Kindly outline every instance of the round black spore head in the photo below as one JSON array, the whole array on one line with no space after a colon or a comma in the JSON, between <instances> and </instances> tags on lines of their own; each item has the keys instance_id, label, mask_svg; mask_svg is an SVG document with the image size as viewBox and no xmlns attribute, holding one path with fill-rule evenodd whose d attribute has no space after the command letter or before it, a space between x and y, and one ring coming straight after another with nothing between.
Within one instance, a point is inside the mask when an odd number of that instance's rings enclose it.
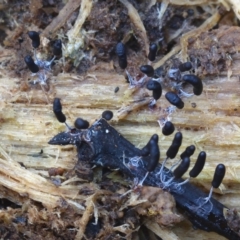
<instances>
[{"instance_id":1,"label":"round black spore head","mask_svg":"<svg viewBox=\"0 0 240 240\"><path fill-rule=\"evenodd\" d=\"M203 90L203 85L201 79L195 75L191 74L187 74L182 77L182 80L192 85L193 87L193 91L195 95L201 95L201 94Z\"/></svg>"},{"instance_id":2,"label":"round black spore head","mask_svg":"<svg viewBox=\"0 0 240 240\"><path fill-rule=\"evenodd\" d=\"M156 101L157 100L161 97L162 93L162 88L160 83L154 80L150 80L149 82L148 80L147 86L146 86L148 90L152 90L153 92L153 97Z\"/></svg>"},{"instance_id":3,"label":"round black spore head","mask_svg":"<svg viewBox=\"0 0 240 240\"><path fill-rule=\"evenodd\" d=\"M183 158L183 159L179 165L174 171L173 173L175 177L175 178L179 179L177 178L181 178L188 169L190 165L190 161L189 157L187 157Z\"/></svg>"},{"instance_id":4,"label":"round black spore head","mask_svg":"<svg viewBox=\"0 0 240 240\"><path fill-rule=\"evenodd\" d=\"M150 61L154 61L156 57L156 54L158 49L157 44L153 43L155 44L151 44L149 48L149 51L148 58Z\"/></svg>"},{"instance_id":5,"label":"round black spore head","mask_svg":"<svg viewBox=\"0 0 240 240\"><path fill-rule=\"evenodd\" d=\"M218 188L220 185L225 175L226 169L224 164L218 164L215 170L214 176L212 182L212 187L214 188Z\"/></svg>"},{"instance_id":6,"label":"round black spore head","mask_svg":"<svg viewBox=\"0 0 240 240\"><path fill-rule=\"evenodd\" d=\"M173 92L167 92L165 95L165 97L171 104L175 106L179 109L182 109L184 107L184 103L178 95Z\"/></svg>"},{"instance_id":7,"label":"round black spore head","mask_svg":"<svg viewBox=\"0 0 240 240\"><path fill-rule=\"evenodd\" d=\"M167 121L162 129L162 134L166 136L170 135L174 132L175 128L172 122L168 121Z\"/></svg>"},{"instance_id":8,"label":"round black spore head","mask_svg":"<svg viewBox=\"0 0 240 240\"><path fill-rule=\"evenodd\" d=\"M27 66L32 73L37 73L39 70L39 68L35 63L31 56L27 55L24 59L25 62Z\"/></svg>"},{"instance_id":9,"label":"round black spore head","mask_svg":"<svg viewBox=\"0 0 240 240\"><path fill-rule=\"evenodd\" d=\"M74 123L75 128L80 129L87 129L89 126L89 122L81 118L77 118Z\"/></svg>"},{"instance_id":10,"label":"round black spore head","mask_svg":"<svg viewBox=\"0 0 240 240\"><path fill-rule=\"evenodd\" d=\"M65 115L62 112L62 106L59 98L54 98L53 105L53 111L55 115L59 122L64 123L65 123L66 119Z\"/></svg>"},{"instance_id":11,"label":"round black spore head","mask_svg":"<svg viewBox=\"0 0 240 240\"><path fill-rule=\"evenodd\" d=\"M195 146L193 145L189 145L191 146L188 146L185 150L180 156L181 160L182 159L185 157L190 157L194 154L195 150Z\"/></svg>"},{"instance_id":12,"label":"round black spore head","mask_svg":"<svg viewBox=\"0 0 240 240\"><path fill-rule=\"evenodd\" d=\"M38 32L34 31L29 31L28 34L29 38L32 40L32 44L33 48L38 48L40 45L40 37Z\"/></svg>"},{"instance_id":13,"label":"round black spore head","mask_svg":"<svg viewBox=\"0 0 240 240\"><path fill-rule=\"evenodd\" d=\"M102 113L102 118L103 118L108 121L112 119L113 117L113 112L109 110L107 110Z\"/></svg>"},{"instance_id":14,"label":"round black spore head","mask_svg":"<svg viewBox=\"0 0 240 240\"><path fill-rule=\"evenodd\" d=\"M151 137L149 144L150 154L150 159L148 163L147 164L147 170L150 172L154 171L158 164L160 156L160 152L158 144L158 136L159 135L155 134Z\"/></svg>"},{"instance_id":15,"label":"round black spore head","mask_svg":"<svg viewBox=\"0 0 240 240\"><path fill-rule=\"evenodd\" d=\"M54 42L53 47L53 54L56 56L58 56L62 54L62 43L60 39L58 39Z\"/></svg>"},{"instance_id":16,"label":"round black spore head","mask_svg":"<svg viewBox=\"0 0 240 240\"><path fill-rule=\"evenodd\" d=\"M167 154L167 157L171 159L175 158L182 143L182 134L181 132L177 132L175 135L171 145L167 151L166 156Z\"/></svg>"},{"instance_id":17,"label":"round black spore head","mask_svg":"<svg viewBox=\"0 0 240 240\"><path fill-rule=\"evenodd\" d=\"M205 164L206 156L206 152L202 151L201 151L198 156L197 160L194 166L190 172L189 173L190 177L194 178L198 176L202 170Z\"/></svg>"},{"instance_id":18,"label":"round black spore head","mask_svg":"<svg viewBox=\"0 0 240 240\"><path fill-rule=\"evenodd\" d=\"M153 77L154 75L154 70L152 66L148 65L143 65L140 67L140 71L147 75L149 77Z\"/></svg>"},{"instance_id":19,"label":"round black spore head","mask_svg":"<svg viewBox=\"0 0 240 240\"><path fill-rule=\"evenodd\" d=\"M192 69L192 63L190 62L187 62L180 64L179 67L178 67L181 72L183 72L188 71Z\"/></svg>"}]
</instances>

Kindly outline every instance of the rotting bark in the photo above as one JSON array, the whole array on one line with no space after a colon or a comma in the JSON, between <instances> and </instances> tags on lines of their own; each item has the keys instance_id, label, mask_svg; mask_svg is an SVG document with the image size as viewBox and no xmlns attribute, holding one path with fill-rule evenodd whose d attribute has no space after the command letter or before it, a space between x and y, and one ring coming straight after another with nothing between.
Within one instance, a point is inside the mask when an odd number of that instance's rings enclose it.
<instances>
[{"instance_id":1,"label":"rotting bark","mask_svg":"<svg viewBox=\"0 0 240 240\"><path fill-rule=\"evenodd\" d=\"M53 139L49 141L49 144L60 145L66 145L71 144L77 146L78 154L78 164L84 162L113 169L117 169L125 174L134 181L135 177L139 180L143 179L147 171L146 166L148 159L141 156L141 150L137 148L122 136L102 118L93 124L88 130L77 130L73 129L68 132L63 132L56 135ZM209 203L199 208L199 203L196 201L200 198L208 197L207 195L191 184L187 183L176 188L176 184L182 182L182 179L178 180L174 179L172 184L167 189L174 197L179 208L183 210L185 214L195 227L207 231L213 231L232 240L239 240L240 236L229 228L223 212L226 207L215 199L211 198L212 209L209 209ZM158 173L161 167L161 163L155 170L149 174L144 183L144 185L159 187L161 187L162 183ZM169 179L173 177L173 175L166 167L164 170L164 175Z\"/></svg>"}]
</instances>

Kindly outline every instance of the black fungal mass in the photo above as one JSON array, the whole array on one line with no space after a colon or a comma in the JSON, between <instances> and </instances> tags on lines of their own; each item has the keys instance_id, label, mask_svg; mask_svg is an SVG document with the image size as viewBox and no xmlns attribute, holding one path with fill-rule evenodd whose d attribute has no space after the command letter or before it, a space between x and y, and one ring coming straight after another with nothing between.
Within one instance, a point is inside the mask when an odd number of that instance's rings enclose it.
<instances>
[{"instance_id":1,"label":"black fungal mass","mask_svg":"<svg viewBox=\"0 0 240 240\"><path fill-rule=\"evenodd\" d=\"M123 153L125 153L124 158L126 162L131 163L131 159L136 157L141 159L142 150L138 149L111 126L102 118L96 122L86 131L78 130L74 133L74 135L69 132L62 132L53 137L49 142L49 144L58 145L64 145L69 144L77 146L78 156L78 161L75 167L76 168L84 163L90 164L91 166L95 165L111 169L117 169L134 181L134 178L143 179L147 171L147 165L150 160L150 149L149 151L149 155L144 158L143 164L139 164L138 168L135 165L131 168L123 164ZM201 211L195 211L199 206L199 202L198 200L206 197L206 193L203 192L195 186L188 182L179 187L175 187L184 181L182 178L174 178L170 185L166 189L171 193L175 199L177 207L182 210L195 227L207 231L213 231L231 240L240 240L239 235L230 228L226 219L223 213L225 206L212 197L211 198L212 207L210 210L207 203L201 207ZM162 164L158 164L155 169L151 172L145 180L144 185L149 186L160 187L162 183L158 173L159 173ZM213 185L217 186L220 179L221 181L225 172L225 167L219 166L217 172L217 180L215 185L215 179ZM173 173L164 167L163 178L170 179L174 177ZM182 139L181 133L177 133L177 137L175 137L173 143L179 146L181 145ZM183 166L187 166L185 162Z\"/></svg>"},{"instance_id":2,"label":"black fungal mass","mask_svg":"<svg viewBox=\"0 0 240 240\"><path fill-rule=\"evenodd\" d=\"M225 170L226 172L225 165L223 164L218 164L215 170L214 176L212 182L213 189L214 188L218 188L220 185L225 175Z\"/></svg>"},{"instance_id":3,"label":"black fungal mass","mask_svg":"<svg viewBox=\"0 0 240 240\"><path fill-rule=\"evenodd\" d=\"M60 39L58 39L54 42L53 47L53 54L56 56L58 56L62 54L62 43Z\"/></svg>"},{"instance_id":4,"label":"black fungal mass","mask_svg":"<svg viewBox=\"0 0 240 240\"><path fill-rule=\"evenodd\" d=\"M58 121L62 123L65 123L66 119L65 115L62 112L62 106L59 98L55 98L53 104L53 111Z\"/></svg>"},{"instance_id":5,"label":"black fungal mass","mask_svg":"<svg viewBox=\"0 0 240 240\"><path fill-rule=\"evenodd\" d=\"M178 67L181 72L183 72L188 71L192 69L192 65L191 62L184 62L186 63L182 63L181 65L178 66L180 67Z\"/></svg>"},{"instance_id":6,"label":"black fungal mass","mask_svg":"<svg viewBox=\"0 0 240 240\"><path fill-rule=\"evenodd\" d=\"M125 69L127 66L127 61L126 48L124 44L120 42L120 43L117 44L116 49L116 53L118 57L118 60L120 68Z\"/></svg>"},{"instance_id":7,"label":"black fungal mass","mask_svg":"<svg viewBox=\"0 0 240 240\"><path fill-rule=\"evenodd\" d=\"M35 63L31 56L27 55L24 59L25 62L27 66L32 73L37 73L39 70L39 68Z\"/></svg>"},{"instance_id":8,"label":"black fungal mass","mask_svg":"<svg viewBox=\"0 0 240 240\"><path fill-rule=\"evenodd\" d=\"M108 121L112 119L113 117L113 112L109 110L107 110L102 113L102 118L103 118Z\"/></svg>"},{"instance_id":9,"label":"black fungal mass","mask_svg":"<svg viewBox=\"0 0 240 240\"><path fill-rule=\"evenodd\" d=\"M170 135L174 132L175 128L172 122L168 121L167 121L162 129L162 131L163 135L167 136Z\"/></svg>"},{"instance_id":10,"label":"black fungal mass","mask_svg":"<svg viewBox=\"0 0 240 240\"><path fill-rule=\"evenodd\" d=\"M184 107L184 103L178 95L172 92L168 92L165 94L165 98L173 105L180 109L182 109Z\"/></svg>"},{"instance_id":11,"label":"black fungal mass","mask_svg":"<svg viewBox=\"0 0 240 240\"><path fill-rule=\"evenodd\" d=\"M180 156L181 160L182 159L186 157L190 157L194 154L195 150L195 146L193 145L189 146L185 149L185 150Z\"/></svg>"},{"instance_id":12,"label":"black fungal mass","mask_svg":"<svg viewBox=\"0 0 240 240\"><path fill-rule=\"evenodd\" d=\"M153 97L156 101L157 100L161 97L162 93L162 88L160 83L154 80L150 80L149 82L148 80L147 86L146 86L148 90L152 90L153 92Z\"/></svg>"},{"instance_id":13,"label":"black fungal mass","mask_svg":"<svg viewBox=\"0 0 240 240\"><path fill-rule=\"evenodd\" d=\"M193 87L193 91L195 95L201 95L201 94L203 90L203 85L201 79L195 75L191 74L187 74L189 75L184 75L182 78L182 80L192 85Z\"/></svg>"},{"instance_id":14,"label":"black fungal mass","mask_svg":"<svg viewBox=\"0 0 240 240\"><path fill-rule=\"evenodd\" d=\"M177 178L181 178L188 169L190 165L190 161L189 157L184 157L186 158L183 158L181 162L178 166L174 171L173 173L175 177L175 178L179 179Z\"/></svg>"},{"instance_id":15,"label":"black fungal mass","mask_svg":"<svg viewBox=\"0 0 240 240\"><path fill-rule=\"evenodd\" d=\"M40 45L40 40L39 33L35 31L29 31L28 34L29 38L32 40L32 44L33 48L38 48Z\"/></svg>"},{"instance_id":16,"label":"black fungal mass","mask_svg":"<svg viewBox=\"0 0 240 240\"><path fill-rule=\"evenodd\" d=\"M81 118L77 118L74 123L75 128L80 129L87 129L89 126L89 122Z\"/></svg>"},{"instance_id":17,"label":"black fungal mass","mask_svg":"<svg viewBox=\"0 0 240 240\"><path fill-rule=\"evenodd\" d=\"M171 145L167 151L166 156L167 154L167 157L171 159L175 158L182 143L182 134L181 132L177 132L175 135Z\"/></svg>"},{"instance_id":18,"label":"black fungal mass","mask_svg":"<svg viewBox=\"0 0 240 240\"><path fill-rule=\"evenodd\" d=\"M205 164L206 156L206 152L202 151L201 151L198 156L197 160L194 166L190 172L189 173L190 177L194 178L198 176L202 170Z\"/></svg>"},{"instance_id":19,"label":"black fungal mass","mask_svg":"<svg viewBox=\"0 0 240 240\"><path fill-rule=\"evenodd\" d=\"M156 54L158 49L157 44L151 44L149 48L149 51L148 58L150 61L154 61L156 57Z\"/></svg>"},{"instance_id":20,"label":"black fungal mass","mask_svg":"<svg viewBox=\"0 0 240 240\"><path fill-rule=\"evenodd\" d=\"M140 71L145 74L149 77L153 77L154 75L154 70L152 66L150 65L143 65L140 67Z\"/></svg>"},{"instance_id":21,"label":"black fungal mass","mask_svg":"<svg viewBox=\"0 0 240 240\"><path fill-rule=\"evenodd\" d=\"M150 172L154 171L157 166L159 162L160 154L159 146L158 145L158 135L156 134L154 134L150 140L149 145L150 159L148 163L147 164L147 170Z\"/></svg>"},{"instance_id":22,"label":"black fungal mass","mask_svg":"<svg viewBox=\"0 0 240 240\"><path fill-rule=\"evenodd\" d=\"M146 145L146 146L142 148L141 152L141 156L148 156L150 153L150 147L152 143L151 144L151 140L153 142L158 142L158 135L156 134L154 134L150 139Z\"/></svg>"}]
</instances>

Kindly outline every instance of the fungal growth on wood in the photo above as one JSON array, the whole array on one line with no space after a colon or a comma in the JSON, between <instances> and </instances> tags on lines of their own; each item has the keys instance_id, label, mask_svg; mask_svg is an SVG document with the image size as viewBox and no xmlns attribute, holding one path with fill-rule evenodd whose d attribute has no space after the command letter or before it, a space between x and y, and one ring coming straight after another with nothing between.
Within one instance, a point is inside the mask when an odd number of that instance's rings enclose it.
<instances>
[{"instance_id":1,"label":"fungal growth on wood","mask_svg":"<svg viewBox=\"0 0 240 240\"><path fill-rule=\"evenodd\" d=\"M168 240L185 239L195 234L196 239L217 239L217 233L231 239L239 239L240 234L239 205L239 181L240 171L238 155L239 147L240 101L237 97L239 93L240 6L237 0L219 0L211 1L201 0L163 1L111 0L97 1L89 0L49 1L21 0L1 4L0 65L0 122L1 141L0 150L0 201L3 207L0 211L0 237L12 239L96 239L100 240L113 239L159 239ZM204 193L192 184L195 177L201 188L212 180L212 188ZM46 140L66 126L66 131L51 139L50 144L73 145L61 147L48 145ZM193 229L183 216L187 216L195 228L215 232L210 233ZM53 112L60 123L54 122L51 103L55 97ZM64 102L66 109L62 110L60 99ZM215 195L223 204L213 199ZM78 153L73 149L76 145Z\"/></svg>"},{"instance_id":2,"label":"fungal growth on wood","mask_svg":"<svg viewBox=\"0 0 240 240\"><path fill-rule=\"evenodd\" d=\"M195 227L207 231L213 231L232 240L239 240L240 236L229 227L224 215L225 206L210 196L207 202L201 205L199 205L198 199L204 199L208 196L193 185L188 182L179 186L178 185L184 181L180 178L181 173L176 175L180 177L175 177L174 174L165 167L162 170L162 177L159 177L159 172L163 166L159 163L153 171L148 170L148 165L151 157L144 157L141 150L137 148L128 141L111 126L107 122L104 118L99 119L91 127L86 130L78 130L59 133L49 141L49 144L58 145L64 145L71 144L77 146L78 157L78 161L75 168L82 165L82 163L92 166L96 165L111 169L117 169L126 175L125 176L133 181L137 179L137 181L142 180L148 171L148 174L143 184L147 186L157 187L160 188L164 186L162 179L171 179L171 184L169 184L165 187L173 196L176 202L178 208L182 210ZM186 165L184 161L184 171L189 167L189 158ZM212 206L209 208L209 203ZM223 176L221 173L221 180Z\"/></svg>"}]
</instances>

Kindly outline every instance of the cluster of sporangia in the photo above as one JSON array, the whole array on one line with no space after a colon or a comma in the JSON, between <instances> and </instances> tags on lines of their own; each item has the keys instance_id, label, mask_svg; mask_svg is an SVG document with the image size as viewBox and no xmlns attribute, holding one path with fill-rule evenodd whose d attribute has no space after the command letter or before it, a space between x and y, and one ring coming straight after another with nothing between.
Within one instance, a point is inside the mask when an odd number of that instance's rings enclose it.
<instances>
[{"instance_id":1,"label":"cluster of sporangia","mask_svg":"<svg viewBox=\"0 0 240 240\"><path fill-rule=\"evenodd\" d=\"M184 152L180 156L180 163L173 172L173 177L169 179L165 179L163 172L167 159L175 159L182 142L182 132L177 132L174 137L173 141L166 154L167 156L162 165L159 174L163 188L167 188L174 183L174 180L181 178L188 169L190 165L190 158L194 153L195 149L195 145L188 146ZM149 156L149 161L147 165L147 172L144 178L140 183L140 185L142 184L150 172L154 171L158 164L159 163L160 153L158 145L158 135L154 134L151 138L146 146L142 150L142 156ZM147 89L152 91L152 95L154 99L154 104L162 96L162 87L157 76L155 79L155 71L151 65L142 65L139 70L149 78L146 84ZM209 202L212 195L213 188L218 188L224 178L225 172L225 165L221 164L217 164L212 182L212 186L208 197L200 200L199 204L202 206ZM175 185L176 189L190 180L190 178L194 178L198 176L202 170L204 166L206 158L206 153L203 151L199 153L196 163L189 173L190 177L184 181ZM191 84L193 87L193 93L196 95L200 95L203 90L203 85L201 79L195 75L191 74L186 74L182 76L178 74L180 77L179 81ZM120 42L116 47L116 53L118 57L118 61L120 68L125 69L127 68L127 59L126 48L124 44ZM164 97L174 106L181 110L184 106L184 103L180 97L174 92L167 92ZM162 128L162 133L167 136L172 134L174 132L175 128L172 122L167 121ZM151 44L149 50L148 59L151 63L155 60L158 48L157 44ZM192 66L191 62L185 62L178 66L178 69L172 70L172 72L185 72L191 70ZM129 73L126 70L126 72L129 77ZM174 168L179 162L173 166Z\"/></svg>"},{"instance_id":2,"label":"cluster of sporangia","mask_svg":"<svg viewBox=\"0 0 240 240\"><path fill-rule=\"evenodd\" d=\"M61 56L62 52L62 43L60 39L55 40L53 46L53 51L54 57L49 61L44 61L37 58L36 54L36 50L40 45L40 37L38 32L34 31L30 31L29 30L28 35L32 42L32 46L34 49L34 54L35 62L33 59L30 55L27 55L24 59L26 64L29 69L33 74L38 76L38 78L37 82L40 82L40 84L46 84L47 77L45 73L51 69L51 66L56 57L57 57Z\"/></svg>"},{"instance_id":3,"label":"cluster of sporangia","mask_svg":"<svg viewBox=\"0 0 240 240\"><path fill-rule=\"evenodd\" d=\"M161 180L163 188L167 188L172 184L174 184L174 179L180 179L187 171L190 165L190 157L195 153L195 145L188 146L184 152L180 156L179 162L173 166L170 170L178 164L178 166L174 169L172 178L166 180L163 173L165 164L168 159L173 159L175 158L182 143L182 132L177 132L174 137L171 145L167 151L165 159L158 174ZM29 31L28 35L32 41L32 45L34 49L35 61L33 60L31 56L26 56L25 61L29 69L33 73L39 73L40 68L49 69L56 56L62 55L62 47L61 40L56 40L53 46L53 52L54 56L52 60L48 62L46 61L41 61L36 58L35 49L39 47L40 43L39 33L33 31ZM142 156L149 156L149 161L146 166L147 170L145 177L139 183L141 186L149 173L155 170L159 162L160 156L160 152L158 144L158 135L154 134L150 139L146 146L142 148L141 153ZM162 87L157 78L154 78L154 68L150 65L144 65L140 67L140 71L144 73L149 78L145 88L152 91L154 100L155 102L162 96ZM212 182L212 186L208 197L203 199L198 199L200 207L211 201L210 201L212 194L213 188L218 188L224 178L225 172L225 166L222 164L218 164L215 171ZM175 187L179 187L189 181L190 179L198 176L204 167L206 158L206 153L203 151L199 153L196 163L189 173L189 178L182 182L178 183ZM203 88L202 81L196 76L192 74L187 74L182 77L181 81L191 84L193 87L193 91L195 95L201 95ZM66 118L62 111L62 106L59 98L55 98L53 104L53 112L60 123L65 123L69 131L74 133L74 128L69 127L66 122ZM127 58L125 45L122 43L118 43L116 47L116 51L119 61L119 66L123 69L127 69ZM180 109L184 108L184 103L176 93L172 92L167 92L165 95L166 99L173 105ZM77 118L74 125L76 129L87 129L89 126L89 122L81 118ZM174 125L169 121L167 121L162 129L162 133L165 135L171 135L175 129ZM150 46L148 58L151 62L155 60L158 48L155 43ZM179 65L179 71L182 72L188 71L192 68L192 64L189 62ZM113 115L111 111L106 110L102 114L102 118L108 121L112 119Z\"/></svg>"}]
</instances>

